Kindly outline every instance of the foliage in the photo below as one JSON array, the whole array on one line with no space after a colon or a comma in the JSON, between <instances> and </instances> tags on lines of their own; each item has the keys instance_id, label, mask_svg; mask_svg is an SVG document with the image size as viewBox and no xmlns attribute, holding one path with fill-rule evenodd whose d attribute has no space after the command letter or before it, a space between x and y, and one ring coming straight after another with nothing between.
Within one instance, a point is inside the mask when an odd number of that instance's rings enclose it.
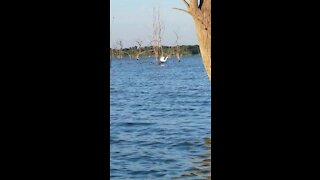
<instances>
[{"instance_id":1,"label":"foliage","mask_svg":"<svg viewBox=\"0 0 320 180\"><path fill-rule=\"evenodd\" d=\"M138 46L134 46L134 47L125 48L121 49L114 49L110 48L110 50L112 57L117 57L117 53L118 55L120 50L121 51L124 57L130 57L135 58L135 55L139 50ZM180 48L180 53L184 56L200 54L199 46L197 45L181 45ZM140 52L141 50L141 54L140 57L152 57L154 56L153 47L151 46L147 46L145 47L141 47ZM167 56L173 56L177 55L175 53L176 47L174 46L162 46L164 55Z\"/></svg>"}]
</instances>

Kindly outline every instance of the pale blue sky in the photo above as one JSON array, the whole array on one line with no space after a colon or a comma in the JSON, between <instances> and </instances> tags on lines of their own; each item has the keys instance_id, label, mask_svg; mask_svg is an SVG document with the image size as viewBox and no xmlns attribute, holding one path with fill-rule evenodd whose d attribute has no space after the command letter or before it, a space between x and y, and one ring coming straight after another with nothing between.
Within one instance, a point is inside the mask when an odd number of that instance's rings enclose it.
<instances>
[{"instance_id":1,"label":"pale blue sky","mask_svg":"<svg viewBox=\"0 0 320 180\"><path fill-rule=\"evenodd\" d=\"M153 12L153 8L159 8L161 19L165 25L165 29L163 37L163 45L174 45L176 38L174 32L179 33L179 44L192 45L198 44L192 18L189 14L182 11L171 9L175 7L185 9L185 4L180 0L110 0L110 23L111 39L110 46L114 47L116 41L121 40L125 47L133 46L136 45L135 41L142 40L144 45L146 45L150 42L152 34Z\"/></svg>"}]
</instances>

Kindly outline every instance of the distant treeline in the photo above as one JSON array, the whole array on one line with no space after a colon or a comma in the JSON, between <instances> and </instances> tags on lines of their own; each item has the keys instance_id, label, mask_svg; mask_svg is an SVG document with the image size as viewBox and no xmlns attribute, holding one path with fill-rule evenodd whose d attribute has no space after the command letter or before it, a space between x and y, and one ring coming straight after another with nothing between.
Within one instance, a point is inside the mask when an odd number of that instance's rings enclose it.
<instances>
[{"instance_id":1,"label":"distant treeline","mask_svg":"<svg viewBox=\"0 0 320 180\"><path fill-rule=\"evenodd\" d=\"M141 52L140 57L145 57L154 56L153 47L151 46L141 47L139 50L138 46L134 46L134 47L119 49L114 49L110 48L110 55L113 57L131 57L135 57L137 53L137 52ZM197 45L182 45L180 46L179 47L179 53L181 56L185 56L192 55L200 54L199 46ZM176 52L177 46L162 46L162 50L164 55L167 56L175 56L176 54Z\"/></svg>"}]
</instances>

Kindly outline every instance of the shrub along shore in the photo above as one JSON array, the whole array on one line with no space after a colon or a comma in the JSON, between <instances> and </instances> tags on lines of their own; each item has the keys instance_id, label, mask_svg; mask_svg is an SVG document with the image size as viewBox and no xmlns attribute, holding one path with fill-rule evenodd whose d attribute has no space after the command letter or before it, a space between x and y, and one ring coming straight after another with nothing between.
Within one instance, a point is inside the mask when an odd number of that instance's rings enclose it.
<instances>
[{"instance_id":1,"label":"shrub along shore","mask_svg":"<svg viewBox=\"0 0 320 180\"><path fill-rule=\"evenodd\" d=\"M139 57L145 57L154 56L153 47L151 46L147 46L139 48L138 46L133 46L135 47L123 48L110 48L110 55L113 57L119 58L124 57L131 57L135 58L139 52ZM195 55L200 54L199 46L197 45L182 45L180 46L162 46L163 54L166 56L176 56L178 52L180 56L182 56Z\"/></svg>"}]
</instances>

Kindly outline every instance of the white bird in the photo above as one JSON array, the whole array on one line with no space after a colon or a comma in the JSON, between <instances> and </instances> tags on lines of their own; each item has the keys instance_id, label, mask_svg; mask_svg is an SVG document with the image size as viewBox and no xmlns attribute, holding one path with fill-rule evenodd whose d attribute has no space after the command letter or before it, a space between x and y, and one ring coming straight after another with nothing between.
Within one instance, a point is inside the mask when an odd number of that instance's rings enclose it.
<instances>
[{"instance_id":1,"label":"white bird","mask_svg":"<svg viewBox=\"0 0 320 180\"><path fill-rule=\"evenodd\" d=\"M168 57L169 56L163 57L163 55L160 59L161 64L162 63L165 63L167 61Z\"/></svg>"}]
</instances>

